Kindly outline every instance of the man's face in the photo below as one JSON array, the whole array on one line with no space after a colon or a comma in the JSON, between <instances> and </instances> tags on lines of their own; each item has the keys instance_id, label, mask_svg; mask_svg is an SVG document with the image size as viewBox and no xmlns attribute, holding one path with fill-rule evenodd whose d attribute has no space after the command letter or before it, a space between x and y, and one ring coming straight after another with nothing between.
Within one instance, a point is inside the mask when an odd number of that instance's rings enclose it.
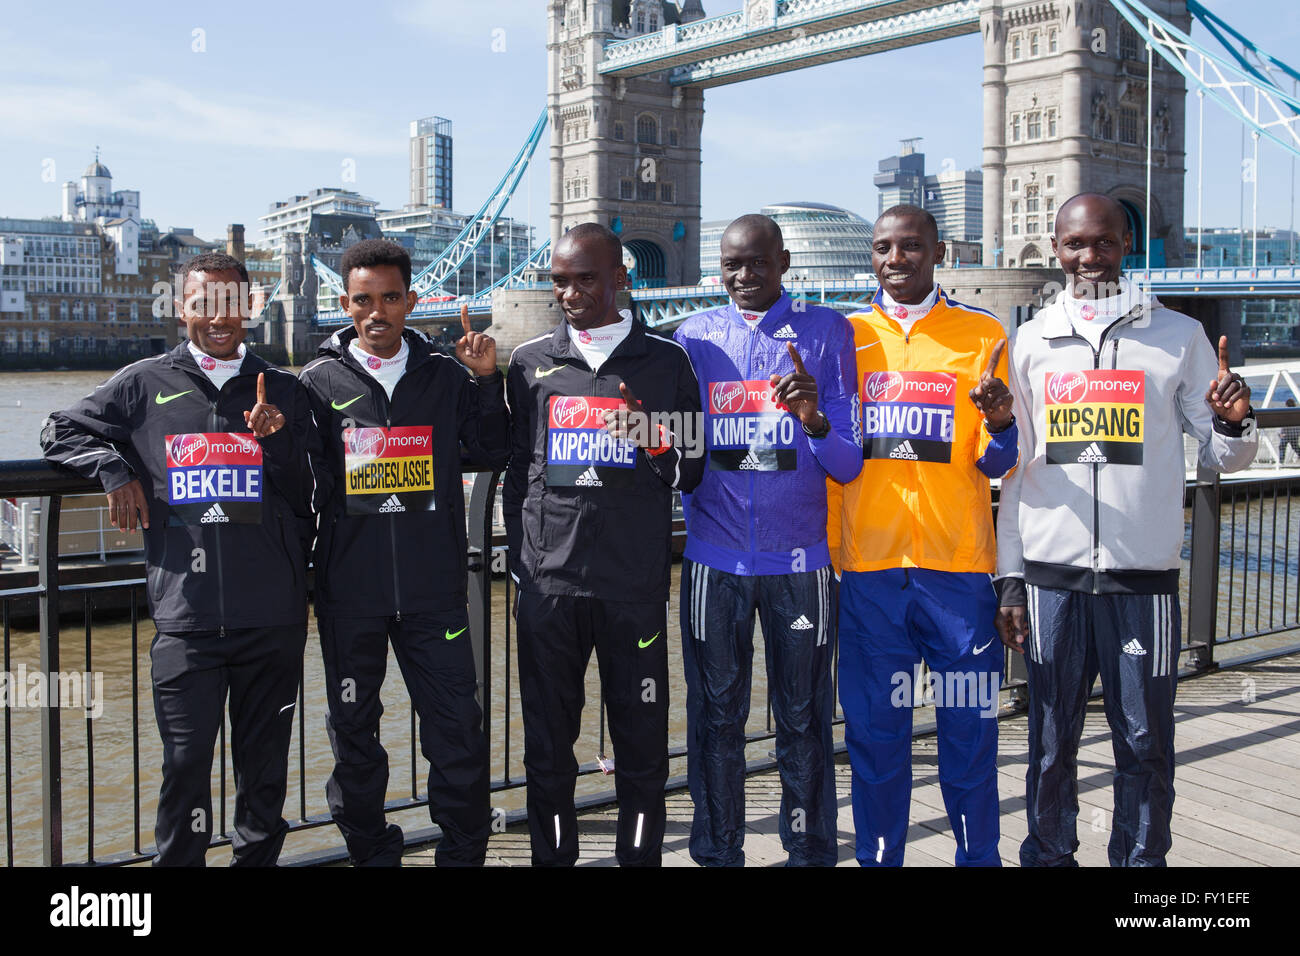
<instances>
[{"instance_id":1,"label":"man's face","mask_svg":"<svg viewBox=\"0 0 1300 956\"><path fill-rule=\"evenodd\" d=\"M789 268L789 255L774 235L763 229L740 227L725 232L720 244L722 281L731 298L740 309L761 312L768 310L780 298L782 277Z\"/></svg>"},{"instance_id":2,"label":"man's face","mask_svg":"<svg viewBox=\"0 0 1300 956\"><path fill-rule=\"evenodd\" d=\"M927 221L916 215L896 215L877 220L873 230L872 258L873 269L882 288L897 302L905 304L918 304L925 300L934 287L934 268L943 259L945 244L938 241Z\"/></svg>"},{"instance_id":3,"label":"man's face","mask_svg":"<svg viewBox=\"0 0 1300 956\"><path fill-rule=\"evenodd\" d=\"M616 323L620 320L616 305L616 293L626 286L627 268L620 262L614 262L612 252L605 244L594 238L572 240L563 238L552 256L552 279L554 296L572 327L578 331Z\"/></svg>"},{"instance_id":4,"label":"man's face","mask_svg":"<svg viewBox=\"0 0 1300 956\"><path fill-rule=\"evenodd\" d=\"M400 349L406 316L414 307L417 299L415 291L408 291L401 271L395 264L353 268L346 280L347 292L340 296L340 306L350 317L357 332L357 343L362 350L383 358L392 358Z\"/></svg>"},{"instance_id":5,"label":"man's face","mask_svg":"<svg viewBox=\"0 0 1300 956\"><path fill-rule=\"evenodd\" d=\"M191 272L185 277L179 311L186 325L189 339L199 350L216 359L228 360L235 357L246 334L245 322L250 316L246 287L238 271L232 269L212 272Z\"/></svg>"},{"instance_id":6,"label":"man's face","mask_svg":"<svg viewBox=\"0 0 1300 956\"><path fill-rule=\"evenodd\" d=\"M1118 282L1122 272L1122 260L1131 248L1131 237L1123 211L1118 205L1097 197L1086 196L1068 203L1061 211L1056 222L1056 234L1052 238L1052 247L1066 275L1073 279L1072 290L1076 298L1105 298L1118 293Z\"/></svg>"}]
</instances>

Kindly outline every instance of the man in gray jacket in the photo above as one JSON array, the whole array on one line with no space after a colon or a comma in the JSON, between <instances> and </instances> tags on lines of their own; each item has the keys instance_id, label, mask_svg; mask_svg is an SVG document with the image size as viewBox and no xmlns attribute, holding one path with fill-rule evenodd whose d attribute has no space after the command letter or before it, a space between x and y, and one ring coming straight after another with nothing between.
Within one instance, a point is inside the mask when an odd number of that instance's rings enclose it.
<instances>
[{"instance_id":1,"label":"man in gray jacket","mask_svg":"<svg viewBox=\"0 0 1300 956\"><path fill-rule=\"evenodd\" d=\"M1113 824L1109 846L1110 865L1160 866L1169 848L1173 793L1173 708L1180 634L1178 579L1183 531L1183 432L1198 439L1200 464L1220 472L1238 471L1252 462L1258 442L1248 386L1228 368L1226 337L1220 339L1218 362L1200 323L1166 308L1122 276L1121 265L1132 239L1122 207L1106 195L1081 194L1067 201L1058 211L1052 245L1067 278L1067 289L1018 332L1012 343L1011 388L1019 409L1021 467L1002 483L998 521L998 631L1008 648L1026 654L1029 686L1028 836L1019 850L1022 866L1075 866L1078 795L1076 758L1088 695L1099 672L1116 761Z\"/></svg>"}]
</instances>

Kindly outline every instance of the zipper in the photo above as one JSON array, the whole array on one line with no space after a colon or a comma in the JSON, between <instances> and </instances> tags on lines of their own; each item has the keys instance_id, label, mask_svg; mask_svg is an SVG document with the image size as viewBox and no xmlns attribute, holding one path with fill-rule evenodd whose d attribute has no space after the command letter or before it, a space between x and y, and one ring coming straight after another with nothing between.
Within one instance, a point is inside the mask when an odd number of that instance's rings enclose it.
<instances>
[{"instance_id":1,"label":"zipper","mask_svg":"<svg viewBox=\"0 0 1300 956\"><path fill-rule=\"evenodd\" d=\"M755 525L754 505L756 490L754 473L751 469L748 475L748 496L746 522L749 533L749 545L751 563L756 565L757 543L757 535ZM746 367L745 379L750 380L753 376L753 359L754 345L757 334L757 323L747 329L749 333L747 348ZM742 322L747 321L742 318Z\"/></svg>"},{"instance_id":2,"label":"zipper","mask_svg":"<svg viewBox=\"0 0 1300 956\"><path fill-rule=\"evenodd\" d=\"M401 622L399 567L397 545L397 512L389 514L390 545L394 592L395 618L397 622ZM379 391L383 394L385 421L385 429L391 429L391 403L386 392L379 385ZM405 373L394 386L394 396L402 380L406 378ZM368 376L376 386L380 384L372 376Z\"/></svg>"},{"instance_id":3,"label":"zipper","mask_svg":"<svg viewBox=\"0 0 1300 956\"><path fill-rule=\"evenodd\" d=\"M225 638L224 622L225 618L224 578L221 540L222 536L219 527L213 527L213 537L215 542L218 589L219 617L219 638ZM225 384L218 392L217 398L210 403L209 431L215 433L218 429L218 403ZM233 378L224 383L228 385Z\"/></svg>"}]
</instances>

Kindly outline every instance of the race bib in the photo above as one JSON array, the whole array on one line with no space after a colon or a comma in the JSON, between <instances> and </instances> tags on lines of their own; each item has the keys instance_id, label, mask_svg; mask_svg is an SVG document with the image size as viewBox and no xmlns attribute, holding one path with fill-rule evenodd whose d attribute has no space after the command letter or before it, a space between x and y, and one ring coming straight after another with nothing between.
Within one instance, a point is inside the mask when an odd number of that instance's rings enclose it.
<instances>
[{"instance_id":1,"label":"race bib","mask_svg":"<svg viewBox=\"0 0 1300 956\"><path fill-rule=\"evenodd\" d=\"M345 488L347 513L351 515L384 514L435 510L431 426L345 428L343 432L345 460Z\"/></svg>"},{"instance_id":2,"label":"race bib","mask_svg":"<svg viewBox=\"0 0 1300 956\"><path fill-rule=\"evenodd\" d=\"M863 423L863 450L865 459L891 459L947 463L951 461L955 409L956 377L955 373L908 371L878 371L864 374L861 391L861 407Z\"/></svg>"},{"instance_id":3,"label":"race bib","mask_svg":"<svg viewBox=\"0 0 1300 956\"><path fill-rule=\"evenodd\" d=\"M184 525L256 524L261 522L262 481L262 447L250 433L190 433L165 436L167 483L167 499L174 519Z\"/></svg>"},{"instance_id":4,"label":"race bib","mask_svg":"<svg viewBox=\"0 0 1300 956\"><path fill-rule=\"evenodd\" d=\"M709 384L710 470L789 471L797 468L796 421L785 406L776 402L770 382L766 380L713 382Z\"/></svg>"},{"instance_id":5,"label":"race bib","mask_svg":"<svg viewBox=\"0 0 1300 956\"><path fill-rule=\"evenodd\" d=\"M551 396L549 401L547 446L548 450L546 484L552 486L597 487L610 486L631 487L636 461L637 447L630 442L614 438L605 430L604 417L606 412L627 407L622 399L581 396Z\"/></svg>"},{"instance_id":6,"label":"race bib","mask_svg":"<svg viewBox=\"0 0 1300 956\"><path fill-rule=\"evenodd\" d=\"M1046 459L1049 464L1100 463L1142 465L1143 458L1144 371L1089 369L1045 373Z\"/></svg>"}]
</instances>

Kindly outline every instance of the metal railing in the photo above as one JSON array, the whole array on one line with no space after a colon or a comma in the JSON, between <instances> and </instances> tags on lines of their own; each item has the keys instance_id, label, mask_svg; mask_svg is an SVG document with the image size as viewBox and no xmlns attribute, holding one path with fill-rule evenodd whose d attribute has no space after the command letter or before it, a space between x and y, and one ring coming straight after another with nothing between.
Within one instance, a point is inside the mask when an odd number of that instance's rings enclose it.
<instances>
[{"instance_id":1,"label":"metal railing","mask_svg":"<svg viewBox=\"0 0 1300 956\"><path fill-rule=\"evenodd\" d=\"M39 462L0 462L0 497L40 496L38 571L24 577L0 576L0 621L3 625L3 669L11 704L15 690L12 645L24 604L37 606L40 674L60 675L61 661L81 657L87 675L105 655L93 639L98 608L115 601L129 622L129 665L118 664L113 679L130 679L130 726L98 731L89 711L79 726L52 695L40 709L39 754L14 749L13 706L3 706L5 861L57 865L73 861L91 864L146 862L154 854L144 836L151 779L141 772L146 750L153 748L151 717L141 715L142 680L139 639L143 601L143 579L69 581L57 558L62 497L98 489ZM1300 628L1300 543L1300 500L1300 475L1247 478L1222 483L1209 473L1187 486L1188 519L1183 598L1187 625L1181 652L1188 655L1186 674L1219 667L1216 650L1251 641L1252 658L1295 652L1282 638ZM505 572L505 549L496 528L498 474L476 474L468 508L470 629L490 750L493 794L510 793L523 786L514 650L514 584ZM286 811L292 833L333 825L327 812L309 808L309 792L321 803L325 776L308 773L307 746L321 751L324 731L308 736L306 686L300 686L296 737ZM15 850L15 781L21 782L34 810L31 780L39 760L40 859L24 859ZM394 768L409 764L410 792L386 804L390 813L425 807L414 713L404 754L388 740ZM231 798L223 724L215 793L219 826L212 846L228 845ZM759 746L776 735L756 659L755 693L767 716L747 740ZM1261 427L1300 426L1300 409L1258 411ZM589 707L584 721L600 754L606 747L603 707ZM312 856L312 862L346 859L338 840ZM95 768L108 764L119 793L105 795ZM613 788L588 788L584 803L609 802ZM1015 688L1019 661L1010 655L1007 686ZM580 764L583 777L603 773L595 760ZM680 736L669 757L680 760L686 751ZM685 707L683 694L673 701L674 721ZM437 832L426 829L413 840L428 840ZM109 825L97 829L97 810ZM751 765L772 763L769 753Z\"/></svg>"}]
</instances>

